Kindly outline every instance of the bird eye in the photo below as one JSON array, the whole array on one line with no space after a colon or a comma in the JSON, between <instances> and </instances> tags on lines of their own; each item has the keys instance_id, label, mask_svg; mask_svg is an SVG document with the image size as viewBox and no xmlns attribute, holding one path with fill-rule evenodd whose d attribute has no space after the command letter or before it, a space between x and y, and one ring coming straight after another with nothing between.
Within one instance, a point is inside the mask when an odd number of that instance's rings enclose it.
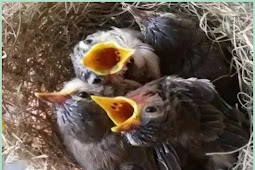
<instances>
[{"instance_id":1,"label":"bird eye","mask_svg":"<svg viewBox=\"0 0 255 170\"><path fill-rule=\"evenodd\" d=\"M153 113L158 111L159 110L155 107L151 106L148 107L144 110L149 113Z\"/></svg>"},{"instance_id":2,"label":"bird eye","mask_svg":"<svg viewBox=\"0 0 255 170\"><path fill-rule=\"evenodd\" d=\"M92 43L92 39L87 39L83 41L85 42L83 43L87 44L91 44Z\"/></svg>"},{"instance_id":3,"label":"bird eye","mask_svg":"<svg viewBox=\"0 0 255 170\"><path fill-rule=\"evenodd\" d=\"M93 82L93 84L97 84L101 83L102 80L99 78L95 78Z\"/></svg>"},{"instance_id":4,"label":"bird eye","mask_svg":"<svg viewBox=\"0 0 255 170\"><path fill-rule=\"evenodd\" d=\"M85 98L89 98L91 96L86 92L81 92L77 94L78 97Z\"/></svg>"}]
</instances>

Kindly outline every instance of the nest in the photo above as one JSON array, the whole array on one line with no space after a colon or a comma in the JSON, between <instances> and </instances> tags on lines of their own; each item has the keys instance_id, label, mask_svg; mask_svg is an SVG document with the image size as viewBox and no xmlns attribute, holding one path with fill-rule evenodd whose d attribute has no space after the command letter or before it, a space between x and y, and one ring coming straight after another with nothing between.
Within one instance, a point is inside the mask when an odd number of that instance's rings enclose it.
<instances>
[{"instance_id":1,"label":"nest","mask_svg":"<svg viewBox=\"0 0 255 170\"><path fill-rule=\"evenodd\" d=\"M49 3L44 2L28 3L11 3L3 3L2 9L3 37L3 53L2 51L3 63L3 100L2 105L4 124L4 128L2 137L3 141L3 155L7 162L17 159L24 160L27 164L29 169L79 169L77 165L69 158L62 143L56 123L54 115L50 107L46 103L40 102L34 97L34 92L39 91L49 91L60 90L64 81L67 81L74 77L74 73L69 55L76 43L90 34L98 30L109 29L111 26L136 28L137 27L131 15L122 8L127 5L124 3L69 3L65 2ZM253 24L252 20L253 8L252 3L236 3L232 2L226 3L218 3L214 2L206 3L136 3L132 4L146 10L167 11L189 15L196 16L200 22L200 27L212 41L218 42L223 41L227 41L232 42L228 49L232 51L233 59L230 67L235 67L239 76L240 92L237 96L242 107L246 110L251 121L252 121L253 87L252 83L253 71ZM240 153L234 169L251 170L253 161L252 136L250 142L245 146L236 151ZM214 153L217 154L228 154L226 153Z\"/></svg>"}]
</instances>

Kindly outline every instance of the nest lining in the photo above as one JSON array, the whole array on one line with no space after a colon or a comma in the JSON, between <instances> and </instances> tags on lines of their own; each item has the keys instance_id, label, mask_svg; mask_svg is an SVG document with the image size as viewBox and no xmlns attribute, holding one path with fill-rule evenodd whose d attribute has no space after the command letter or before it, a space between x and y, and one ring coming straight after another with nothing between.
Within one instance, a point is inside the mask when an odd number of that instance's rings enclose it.
<instances>
[{"instance_id":1,"label":"nest lining","mask_svg":"<svg viewBox=\"0 0 255 170\"><path fill-rule=\"evenodd\" d=\"M2 8L3 36L3 84L2 88L3 92L3 99L2 106L4 123L4 130L2 135L3 143L3 154L8 162L18 159L25 160L29 169L79 169L66 152L61 140L52 109L46 103L40 102L35 97L33 93L37 91L49 91L60 90L64 81L67 81L74 77L74 73L69 55L72 51L75 44L88 35L98 30L103 30L110 29L111 26L122 27L137 28L132 16L122 8L126 7L126 3L81 3L67 2L45 3L41 2L31 3L19 3L9 2L3 4ZM186 15L190 15L195 16L199 19L201 28L211 40L216 42L223 41L229 41L231 44L229 48L233 55L231 66L237 68L237 73L239 77L240 92L237 96L242 107L247 110L250 119L252 122L253 90L253 40L252 3L223 2L195 3L189 2L187 3L133 3L133 5L138 6L146 10L152 10L164 12L182 13ZM252 137L246 147L240 149L238 161L233 169L251 170L253 166L253 158Z\"/></svg>"}]
</instances>

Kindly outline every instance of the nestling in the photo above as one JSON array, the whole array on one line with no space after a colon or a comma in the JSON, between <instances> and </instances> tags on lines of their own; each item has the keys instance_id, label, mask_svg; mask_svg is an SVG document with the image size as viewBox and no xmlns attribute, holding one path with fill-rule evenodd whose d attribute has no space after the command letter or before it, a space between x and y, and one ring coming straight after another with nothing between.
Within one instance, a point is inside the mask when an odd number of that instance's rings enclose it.
<instances>
[{"instance_id":1,"label":"nestling","mask_svg":"<svg viewBox=\"0 0 255 170\"><path fill-rule=\"evenodd\" d=\"M185 16L180 14L164 13L158 13L139 10L132 6L130 6L126 9L133 15L141 30L145 38L145 42L151 45L155 49L155 53L159 56L160 60L161 70L162 75L169 75L176 74L181 77L186 78L192 77L210 79L216 87L216 89L227 102L232 105L238 103L237 98L237 94L239 91L238 75L232 76L230 72L230 63L232 56L226 47L227 45L225 42L217 43L212 42L206 35L199 26L197 19L191 16Z\"/></svg>"},{"instance_id":2,"label":"nestling","mask_svg":"<svg viewBox=\"0 0 255 170\"><path fill-rule=\"evenodd\" d=\"M90 97L90 95L104 95L111 96L111 89L100 85L91 85L78 79L73 79L72 81L68 82L60 92L46 93L36 93L36 96L43 100L53 103L55 110L58 125L63 138L64 143L67 148L72 154L82 168L86 170L100 170L104 169L111 170L155 170L154 158L148 148L134 147L126 143L120 135L111 132L110 129L113 125L110 120L104 112Z\"/></svg>"},{"instance_id":3,"label":"nestling","mask_svg":"<svg viewBox=\"0 0 255 170\"><path fill-rule=\"evenodd\" d=\"M180 78L173 76L167 76L149 83L127 94L126 97L108 97L92 96L92 99L98 103L107 113L116 126L112 127L112 131L117 132L122 132L132 145L147 146L153 146L164 142L168 142L175 148L180 159L181 164L184 169L189 165L185 164L187 160L187 155L196 160L207 160L206 169L211 169L215 170L223 168L230 168L237 157L233 154L206 156L206 153L232 151L243 146L248 142L249 136L247 132L249 125L248 121L241 112L233 108L224 101L217 92L209 80L192 78L186 79Z\"/></svg>"},{"instance_id":4,"label":"nestling","mask_svg":"<svg viewBox=\"0 0 255 170\"><path fill-rule=\"evenodd\" d=\"M145 83L160 77L159 61L157 55L152 51L154 51L150 45L144 43L139 39L142 35L138 32L130 29L122 29L113 27L112 30L104 31L99 31L95 33L88 36L85 40L81 41L75 46L73 54L71 56L76 75L80 79L91 84L110 84L118 88L121 87L125 89L134 89L140 86L140 83Z\"/></svg>"}]
</instances>

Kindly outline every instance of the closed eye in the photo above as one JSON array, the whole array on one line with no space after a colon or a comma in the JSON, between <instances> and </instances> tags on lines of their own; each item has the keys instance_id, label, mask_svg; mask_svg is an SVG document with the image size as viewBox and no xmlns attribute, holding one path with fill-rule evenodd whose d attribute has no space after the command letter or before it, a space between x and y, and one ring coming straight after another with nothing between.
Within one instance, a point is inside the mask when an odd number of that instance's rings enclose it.
<instances>
[{"instance_id":1,"label":"closed eye","mask_svg":"<svg viewBox=\"0 0 255 170\"><path fill-rule=\"evenodd\" d=\"M88 39L84 40L84 43L90 45L92 43L92 39Z\"/></svg>"}]
</instances>

